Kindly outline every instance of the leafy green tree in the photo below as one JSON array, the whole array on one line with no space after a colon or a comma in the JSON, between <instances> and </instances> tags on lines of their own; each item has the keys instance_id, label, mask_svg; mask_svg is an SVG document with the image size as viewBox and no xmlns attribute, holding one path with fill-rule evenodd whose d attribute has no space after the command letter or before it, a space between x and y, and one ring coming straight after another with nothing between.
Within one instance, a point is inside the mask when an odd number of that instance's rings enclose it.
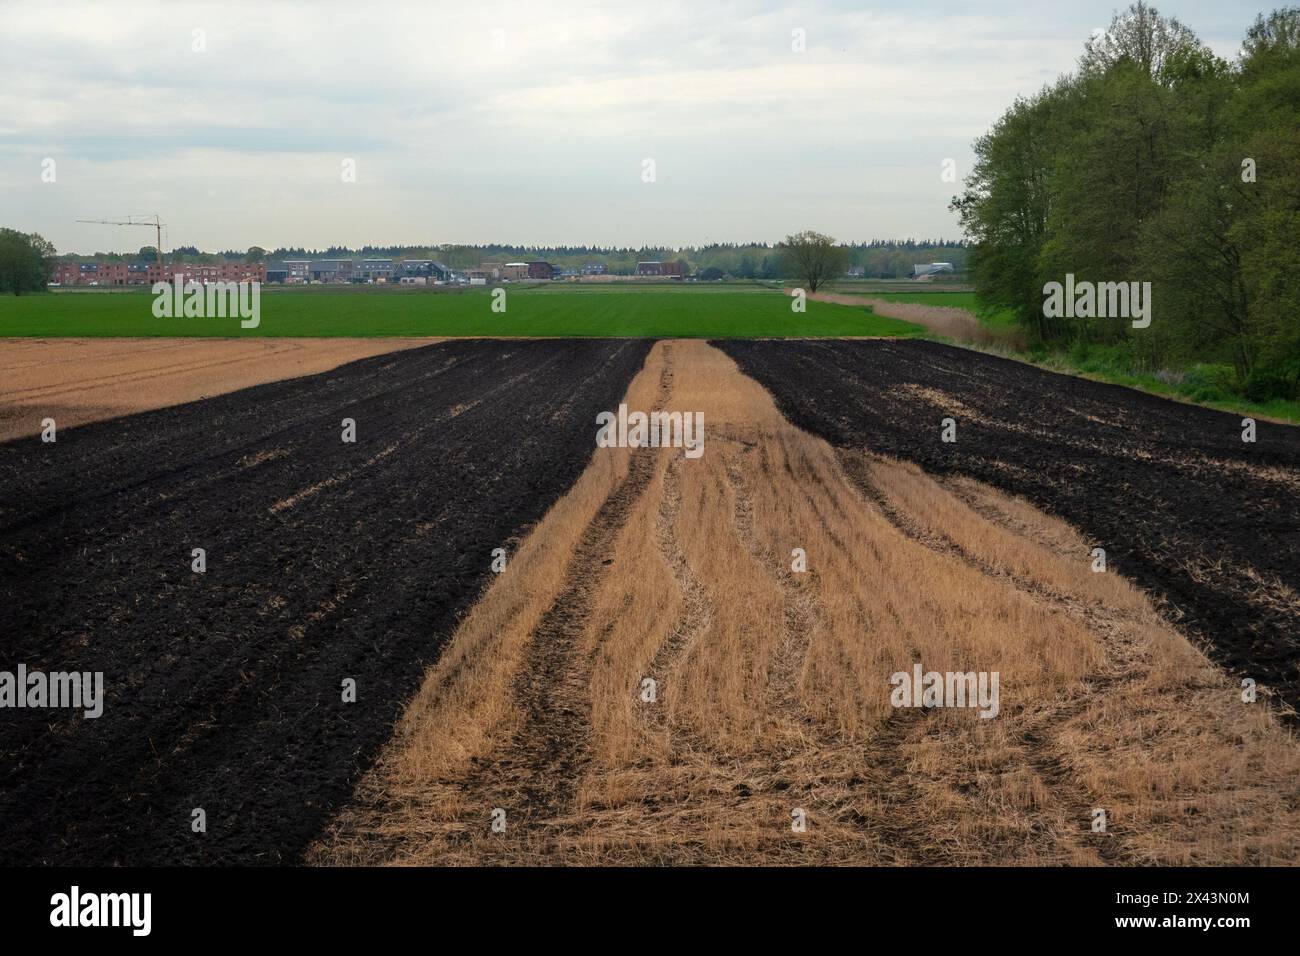
<instances>
[{"instance_id":1,"label":"leafy green tree","mask_svg":"<svg viewBox=\"0 0 1300 956\"><path fill-rule=\"evenodd\" d=\"M968 262L982 306L1012 310L1021 324L1045 340L1059 333L1042 314L1042 284L1038 272L1038 260L1048 237L1048 219L1051 206L1051 179L1062 145L1062 129L1068 125L1066 117L1075 107L1075 84L1066 79L1030 98L1018 98L988 133L978 139L974 145L975 162L962 195L952 201L967 236L975 242Z\"/></svg>"},{"instance_id":2,"label":"leafy green tree","mask_svg":"<svg viewBox=\"0 0 1300 956\"><path fill-rule=\"evenodd\" d=\"M1213 359L1232 363L1241 377L1248 375L1253 362L1248 296L1241 275L1242 249L1233 225L1244 200L1236 174L1236 162L1226 147L1197 166L1171 189L1165 203L1143 224L1139 245L1138 273L1153 282L1153 327L1136 341L1164 349L1146 354L1152 364Z\"/></svg>"},{"instance_id":3,"label":"leafy green tree","mask_svg":"<svg viewBox=\"0 0 1300 956\"><path fill-rule=\"evenodd\" d=\"M25 234L12 229L0 228L0 293L11 293L16 296L26 292L36 292L44 290L54 270L56 251L54 246L37 234Z\"/></svg>"},{"instance_id":4,"label":"leafy green tree","mask_svg":"<svg viewBox=\"0 0 1300 956\"><path fill-rule=\"evenodd\" d=\"M847 260L847 250L837 244L832 237L809 230L786 237L779 247L788 274L805 283L808 292L814 293L829 281L844 274Z\"/></svg>"},{"instance_id":5,"label":"leafy green tree","mask_svg":"<svg viewBox=\"0 0 1300 956\"><path fill-rule=\"evenodd\" d=\"M1085 76L1106 74L1121 64L1128 64L1157 83L1166 86L1178 69L1178 61L1201 46L1194 34L1175 18L1162 17L1156 9L1142 0L1138 0L1122 13L1115 16L1105 34L1085 42L1085 53L1080 59L1080 72Z\"/></svg>"},{"instance_id":6,"label":"leafy green tree","mask_svg":"<svg viewBox=\"0 0 1300 956\"><path fill-rule=\"evenodd\" d=\"M1300 129L1276 127L1259 132L1246 143L1246 152L1257 162L1257 182L1238 186L1243 198L1230 235L1240 249L1241 284L1250 307L1246 347L1251 360L1244 383L1253 398L1300 397L1300 243Z\"/></svg>"},{"instance_id":7,"label":"leafy green tree","mask_svg":"<svg viewBox=\"0 0 1300 956\"><path fill-rule=\"evenodd\" d=\"M1067 76L1032 98L1018 100L975 146L976 164L953 205L972 244L969 265L981 303L1011 310L1041 342L1102 341L1116 343L1132 362L1148 367L1205 362L1230 364L1253 395L1295 395L1300 378L1300 263L1294 237L1300 233L1300 9L1288 8L1257 18L1235 66L1215 56L1183 25L1139 1L1115 18L1106 34L1088 43L1077 76ZM1042 286L1062 279L1071 272L1079 282L1152 281L1153 327L1134 333L1126 320L1049 320L1042 315Z\"/></svg>"}]
</instances>

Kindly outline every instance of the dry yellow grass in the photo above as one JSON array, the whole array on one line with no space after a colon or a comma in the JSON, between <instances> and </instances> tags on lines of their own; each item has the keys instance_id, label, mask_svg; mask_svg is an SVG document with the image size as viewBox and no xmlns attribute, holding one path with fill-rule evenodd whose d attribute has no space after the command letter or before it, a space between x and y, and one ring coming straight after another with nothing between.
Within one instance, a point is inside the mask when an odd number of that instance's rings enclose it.
<instances>
[{"instance_id":1,"label":"dry yellow grass","mask_svg":"<svg viewBox=\"0 0 1300 956\"><path fill-rule=\"evenodd\" d=\"M1019 330L1011 328L993 328L983 325L974 314L963 308L891 301L875 297L851 294L822 292L809 295L815 301L869 308L878 315L915 324L953 341L986 346L1001 346L1023 350L1025 338Z\"/></svg>"},{"instance_id":2,"label":"dry yellow grass","mask_svg":"<svg viewBox=\"0 0 1300 956\"><path fill-rule=\"evenodd\" d=\"M1091 573L1088 542L1030 506L970 481L937 482L910 466L832 447L786 423L763 390L705 342L660 342L628 391L629 408L704 411L706 452L692 461L680 449L598 450L580 481L531 534L458 631L411 704L389 747L308 858L320 864L790 863L981 864L1295 863L1300 856L1300 749L1264 706L1243 704L1234 685L1157 616L1141 594L1115 575ZM920 661L926 670L999 672L1001 713L987 721L969 709L893 709L888 678ZM806 550L808 571L791 570L794 548ZM1106 833L1091 831L1097 808L1107 812ZM806 833L791 829L795 811L806 814ZM647 677L657 684L654 702L642 700Z\"/></svg>"}]
</instances>

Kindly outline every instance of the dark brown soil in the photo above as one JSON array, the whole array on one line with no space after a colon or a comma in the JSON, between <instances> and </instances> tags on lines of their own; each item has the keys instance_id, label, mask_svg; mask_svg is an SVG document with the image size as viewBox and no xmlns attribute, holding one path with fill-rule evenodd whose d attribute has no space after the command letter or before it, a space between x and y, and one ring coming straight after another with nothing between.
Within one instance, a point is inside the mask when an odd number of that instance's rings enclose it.
<instances>
[{"instance_id":1,"label":"dark brown soil","mask_svg":"<svg viewBox=\"0 0 1300 956\"><path fill-rule=\"evenodd\" d=\"M5 710L0 721L0 864L284 863L295 861L332 811L344 802L463 612L490 578L491 549L510 546L576 480L593 452L597 412L615 407L653 344L648 341L458 341L366 359L323 374L60 432L55 445L31 437L0 445L0 669L103 671L106 702L98 720L67 710ZM344 417L356 419L356 444L339 440ZM207 551L206 574L190 571L195 546ZM192 809L206 810L207 833L191 832ZM357 703L342 703L343 679L357 681Z\"/></svg>"},{"instance_id":2,"label":"dark brown soil","mask_svg":"<svg viewBox=\"0 0 1300 956\"><path fill-rule=\"evenodd\" d=\"M1019 495L1076 526L1107 552L1109 570L1124 574L1157 597L1163 612L1227 669L1267 687L1291 709L1300 705L1300 428L1259 422L1255 444L1242 442L1241 417L1175 402L1128 389L1057 374L972 351L921 341L722 341L714 343L771 392L790 421L842 447L860 447L917 463L935 475L963 474ZM956 420L957 442L941 442L941 419Z\"/></svg>"}]
</instances>

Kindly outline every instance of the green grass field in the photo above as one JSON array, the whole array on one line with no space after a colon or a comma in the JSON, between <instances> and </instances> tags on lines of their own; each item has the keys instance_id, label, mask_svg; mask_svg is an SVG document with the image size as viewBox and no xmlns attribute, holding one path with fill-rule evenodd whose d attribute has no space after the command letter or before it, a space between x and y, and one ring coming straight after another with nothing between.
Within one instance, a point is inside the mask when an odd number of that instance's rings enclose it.
<instances>
[{"instance_id":1,"label":"green grass field","mask_svg":"<svg viewBox=\"0 0 1300 956\"><path fill-rule=\"evenodd\" d=\"M35 337L193 336L216 337L278 336L297 337L406 336L767 337L920 336L924 331L915 325L874 315L865 308L808 302L806 314L793 314L789 297L760 289L692 291L640 288L635 291L610 289L576 291L516 289L507 291L506 313L493 312L490 292L409 292L264 290L260 302L261 322L256 329L242 329L236 318L157 318L152 314L153 296L148 292L63 292L21 297L0 297L0 336Z\"/></svg>"}]
</instances>

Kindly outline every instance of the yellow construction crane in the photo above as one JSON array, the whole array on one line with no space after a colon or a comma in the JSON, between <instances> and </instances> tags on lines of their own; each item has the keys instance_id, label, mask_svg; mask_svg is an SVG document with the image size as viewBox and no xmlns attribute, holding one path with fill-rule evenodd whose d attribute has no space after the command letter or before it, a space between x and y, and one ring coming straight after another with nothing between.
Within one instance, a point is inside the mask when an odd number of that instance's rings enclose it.
<instances>
[{"instance_id":1,"label":"yellow construction crane","mask_svg":"<svg viewBox=\"0 0 1300 956\"><path fill-rule=\"evenodd\" d=\"M102 224L124 226L145 226L155 228L156 232L156 250L159 267L163 266L162 239L162 231L167 225L161 222L158 215L154 213L153 217L135 216L130 216L124 221L100 220L76 220L77 222L84 223Z\"/></svg>"}]
</instances>

